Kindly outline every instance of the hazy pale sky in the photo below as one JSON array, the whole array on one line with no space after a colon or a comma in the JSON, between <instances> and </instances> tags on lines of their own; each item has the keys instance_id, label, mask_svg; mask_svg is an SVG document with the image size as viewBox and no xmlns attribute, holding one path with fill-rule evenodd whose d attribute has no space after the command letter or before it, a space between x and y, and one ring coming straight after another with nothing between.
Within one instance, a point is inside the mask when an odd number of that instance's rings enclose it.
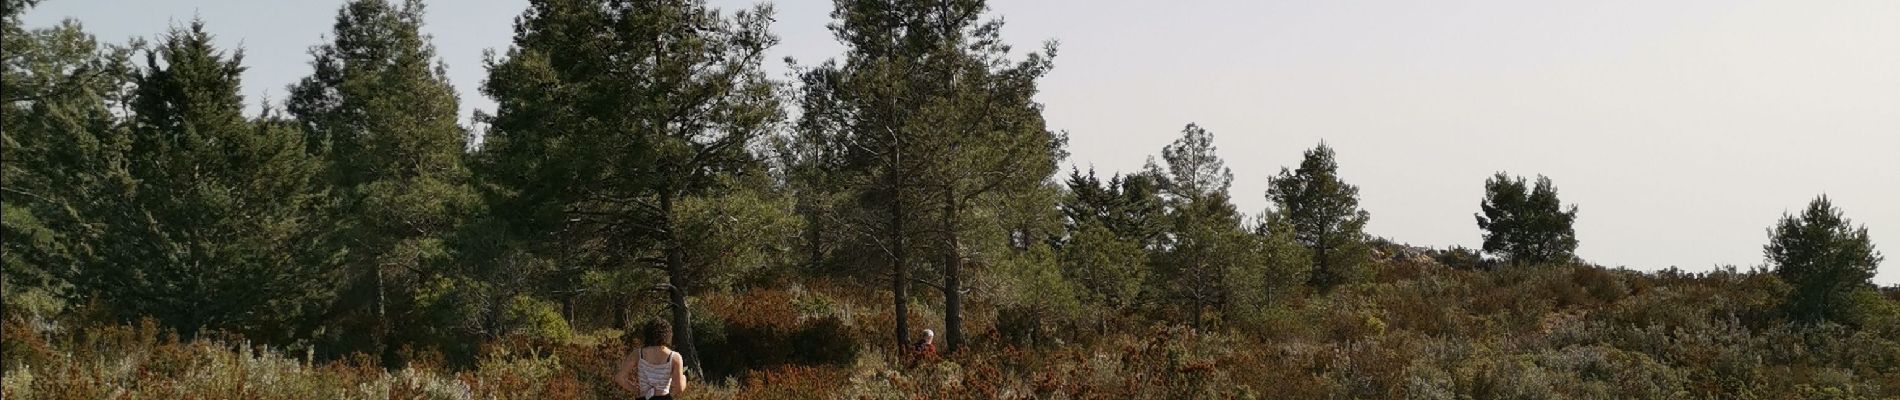
<instances>
[{"instance_id":1,"label":"hazy pale sky","mask_svg":"<svg viewBox=\"0 0 1900 400\"><path fill-rule=\"evenodd\" d=\"M1042 83L1049 127L1070 132L1070 163L1105 173L1134 170L1193 121L1209 129L1236 178L1232 193L1243 211L1263 210L1266 178L1323 139L1338 149L1342 178L1359 186L1371 233L1420 246L1476 245L1481 241L1474 220L1483 180L1495 171L1552 177L1565 201L1579 204L1579 254L1594 263L1648 270L1672 266L1701 271L1717 265L1759 266L1768 225L1825 192L1889 255L1875 282L1900 284L1900 46L1900 1L1612 0L1561 3L1494 0L1374 1L1211 1L997 0L991 8L1007 21L1004 38L1027 50L1050 38L1062 42L1056 68ZM328 33L340 1L171 0L50 0L25 15L28 26L44 26L72 16L106 41L156 34L200 16L223 45L246 50L245 86L253 99L283 100L286 85L309 73L307 49ZM428 27L464 101L464 114L494 105L477 92L484 49L505 49L525 0L429 1ZM779 53L811 64L842 52L827 30L829 0L778 1ZM752 1L714 0L728 10Z\"/></svg>"}]
</instances>

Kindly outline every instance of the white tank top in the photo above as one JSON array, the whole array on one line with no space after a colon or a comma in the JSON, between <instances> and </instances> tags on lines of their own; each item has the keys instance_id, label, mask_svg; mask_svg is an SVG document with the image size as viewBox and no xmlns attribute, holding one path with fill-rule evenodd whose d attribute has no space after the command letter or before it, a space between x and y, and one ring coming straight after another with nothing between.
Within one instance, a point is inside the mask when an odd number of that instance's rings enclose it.
<instances>
[{"instance_id":1,"label":"white tank top","mask_svg":"<svg viewBox=\"0 0 1900 400\"><path fill-rule=\"evenodd\" d=\"M647 361L644 356L644 350L640 351L640 354L636 354L637 370L638 374L637 378L641 393L641 397L648 397L670 395L670 386L673 376L673 361L679 354L666 348L667 356L667 361L657 364Z\"/></svg>"}]
</instances>

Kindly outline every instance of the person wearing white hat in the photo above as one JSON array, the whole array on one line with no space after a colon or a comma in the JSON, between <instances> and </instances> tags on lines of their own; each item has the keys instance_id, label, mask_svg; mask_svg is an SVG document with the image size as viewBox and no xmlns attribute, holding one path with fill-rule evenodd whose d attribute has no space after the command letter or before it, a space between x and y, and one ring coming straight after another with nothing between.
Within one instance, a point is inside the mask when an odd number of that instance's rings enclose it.
<instances>
[{"instance_id":1,"label":"person wearing white hat","mask_svg":"<svg viewBox=\"0 0 1900 400\"><path fill-rule=\"evenodd\" d=\"M934 355L936 352L936 348L934 344L934 332L929 329L924 329L922 332L922 338L912 346L914 351L920 354L930 354Z\"/></svg>"}]
</instances>

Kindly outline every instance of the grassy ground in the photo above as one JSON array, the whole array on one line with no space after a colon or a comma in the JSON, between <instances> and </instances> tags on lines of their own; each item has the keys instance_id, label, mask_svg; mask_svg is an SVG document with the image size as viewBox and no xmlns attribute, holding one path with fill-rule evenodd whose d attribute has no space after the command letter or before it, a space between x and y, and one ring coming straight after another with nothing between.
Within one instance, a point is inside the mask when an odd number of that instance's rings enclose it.
<instances>
[{"instance_id":1,"label":"grassy ground","mask_svg":"<svg viewBox=\"0 0 1900 400\"><path fill-rule=\"evenodd\" d=\"M1469 272L1432 263L1386 260L1370 279L1327 295L1304 295L1262 312L1263 320L1196 331L1134 314L1107 324L1049 322L1031 327L1032 336L996 327L996 309L974 308L972 351L931 359L900 358L884 345L891 316L875 293L819 283L710 295L698 300L710 321L701 331L709 370L722 371L710 382L696 382L689 399L814 398L1335 398L1490 399L1754 398L1759 399L1900 398L1900 299L1870 293L1867 316L1858 325L1790 325L1775 311L1786 286L1767 274L1732 271L1646 274L1579 266ZM4 332L5 399L295 399L322 398L428 399L570 399L627 398L608 381L616 358L626 350L614 330L597 331L560 344L513 340L486 345L475 365L452 367L421 354L409 368L388 372L365 358L323 361L249 344L237 338L204 337L185 342L151 325L57 329L11 317ZM1051 315L1049 321L1077 320Z\"/></svg>"}]
</instances>

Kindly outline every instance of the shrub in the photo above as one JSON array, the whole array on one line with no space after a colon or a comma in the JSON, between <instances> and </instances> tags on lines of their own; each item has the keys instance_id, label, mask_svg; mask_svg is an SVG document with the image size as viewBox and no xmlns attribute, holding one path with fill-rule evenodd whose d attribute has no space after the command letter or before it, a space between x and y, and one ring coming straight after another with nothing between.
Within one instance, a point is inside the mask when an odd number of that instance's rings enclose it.
<instances>
[{"instance_id":1,"label":"shrub","mask_svg":"<svg viewBox=\"0 0 1900 400\"><path fill-rule=\"evenodd\" d=\"M1488 270L1492 269L1496 266L1495 262L1485 259L1480 251L1460 246L1454 246L1445 250L1435 250L1431 254L1434 260L1443 265L1450 268L1469 271Z\"/></svg>"},{"instance_id":2,"label":"shrub","mask_svg":"<svg viewBox=\"0 0 1900 400\"><path fill-rule=\"evenodd\" d=\"M1471 398L1484 399L1554 399L1563 398L1554 390L1558 382L1546 370L1527 360L1512 357L1479 359L1456 369L1455 387L1458 392Z\"/></svg>"},{"instance_id":3,"label":"shrub","mask_svg":"<svg viewBox=\"0 0 1900 400\"><path fill-rule=\"evenodd\" d=\"M1327 339L1336 342L1347 342L1375 337L1385 334L1388 327L1384 320L1374 311L1336 302L1330 302L1328 306L1313 310L1316 314L1313 318L1319 322Z\"/></svg>"},{"instance_id":4,"label":"shrub","mask_svg":"<svg viewBox=\"0 0 1900 400\"><path fill-rule=\"evenodd\" d=\"M998 310L996 328L999 334L1006 343L1018 345L1034 345L1039 339L1047 336L1042 322L1043 317L1035 308L1026 306L1006 306Z\"/></svg>"},{"instance_id":5,"label":"shrub","mask_svg":"<svg viewBox=\"0 0 1900 400\"><path fill-rule=\"evenodd\" d=\"M1824 195L1812 201L1800 216L1786 215L1770 230L1771 241L1763 248L1776 274L1793 286L1786 305L1791 315L1806 322L1825 320L1845 322L1852 318L1856 304L1852 301L1853 293L1866 287L1883 258L1875 248L1864 225L1857 228Z\"/></svg>"},{"instance_id":6,"label":"shrub","mask_svg":"<svg viewBox=\"0 0 1900 400\"><path fill-rule=\"evenodd\" d=\"M1391 328L1407 330L1429 335L1451 335L1463 332L1467 323L1466 310L1462 301L1468 297L1464 286L1457 282L1457 278L1448 276L1428 276L1415 280L1398 282L1381 290L1369 292L1365 301L1384 311L1383 318Z\"/></svg>"},{"instance_id":7,"label":"shrub","mask_svg":"<svg viewBox=\"0 0 1900 400\"><path fill-rule=\"evenodd\" d=\"M847 334L848 330L843 321L835 317L827 316L806 320L791 336L795 351L791 361L796 363L808 365L839 365L848 363L856 359L861 343Z\"/></svg>"},{"instance_id":8,"label":"shrub","mask_svg":"<svg viewBox=\"0 0 1900 400\"><path fill-rule=\"evenodd\" d=\"M1887 333L1893 337L1900 337L1900 302L1889 301L1873 289L1862 289L1854 292L1850 301L1853 305L1851 314L1849 318L1851 324L1871 331Z\"/></svg>"},{"instance_id":9,"label":"shrub","mask_svg":"<svg viewBox=\"0 0 1900 400\"><path fill-rule=\"evenodd\" d=\"M1571 282L1581 288L1591 299L1591 304L1603 304L1614 303L1629 294L1628 290L1619 276L1614 272L1602 268L1592 267L1572 267Z\"/></svg>"},{"instance_id":10,"label":"shrub","mask_svg":"<svg viewBox=\"0 0 1900 400\"><path fill-rule=\"evenodd\" d=\"M1388 282L1348 284L1325 296L1288 298L1260 310L1258 321L1199 330L1167 325L1123 325L1058 345L1015 346L1004 337L1034 324L1013 321L1031 302L1002 305L973 303L971 323L979 337L966 351L937 358L906 357L873 343L888 340L889 309L856 306L884 301L849 285L709 293L697 299L694 323L708 376L697 376L693 398L1247 398L1900 398L1900 338L1887 329L1892 303L1866 290L1859 324L1795 324L1775 312L1785 288L1774 275L1755 271L1643 274L1562 266L1481 272L1434 269ZM5 398L409 398L436 399L515 398L586 399L626 397L610 380L627 349L616 330L599 330L558 340L547 335L516 335L483 344L467 364L443 363L428 348L407 353L408 367L389 371L365 354L324 361L309 346L297 353L251 344L238 337L208 333L186 342L155 324L95 326L58 321L76 328L37 332L15 317L0 331L5 377L0 383ZM920 306L919 322L941 317ZM1552 292L1553 287L1575 288L1572 294ZM1650 288L1618 293L1616 286Z\"/></svg>"},{"instance_id":11,"label":"shrub","mask_svg":"<svg viewBox=\"0 0 1900 400\"><path fill-rule=\"evenodd\" d=\"M843 387L837 383L846 380L848 371L834 367L819 367L787 365L768 368L748 375L739 391L735 394L734 398L749 399L835 399Z\"/></svg>"},{"instance_id":12,"label":"shrub","mask_svg":"<svg viewBox=\"0 0 1900 400\"><path fill-rule=\"evenodd\" d=\"M515 296L502 310L504 332L542 340L559 342L571 339L573 334L566 321L561 315L558 306L553 302L523 294Z\"/></svg>"},{"instance_id":13,"label":"shrub","mask_svg":"<svg viewBox=\"0 0 1900 400\"><path fill-rule=\"evenodd\" d=\"M812 297L782 290L755 290L739 296L717 296L707 299L703 311L695 314L695 334L706 375L713 380L744 376L746 372L788 365L819 365L847 363L854 359L862 346L861 339L837 312L825 311L824 301L811 300L793 301Z\"/></svg>"},{"instance_id":14,"label":"shrub","mask_svg":"<svg viewBox=\"0 0 1900 400\"><path fill-rule=\"evenodd\" d=\"M1538 353L1535 362L1541 367L1562 375L1576 378L1569 397L1598 398L1636 398L1651 399L1684 397L1687 379L1681 372L1645 354L1630 352L1603 345L1585 345Z\"/></svg>"}]
</instances>

